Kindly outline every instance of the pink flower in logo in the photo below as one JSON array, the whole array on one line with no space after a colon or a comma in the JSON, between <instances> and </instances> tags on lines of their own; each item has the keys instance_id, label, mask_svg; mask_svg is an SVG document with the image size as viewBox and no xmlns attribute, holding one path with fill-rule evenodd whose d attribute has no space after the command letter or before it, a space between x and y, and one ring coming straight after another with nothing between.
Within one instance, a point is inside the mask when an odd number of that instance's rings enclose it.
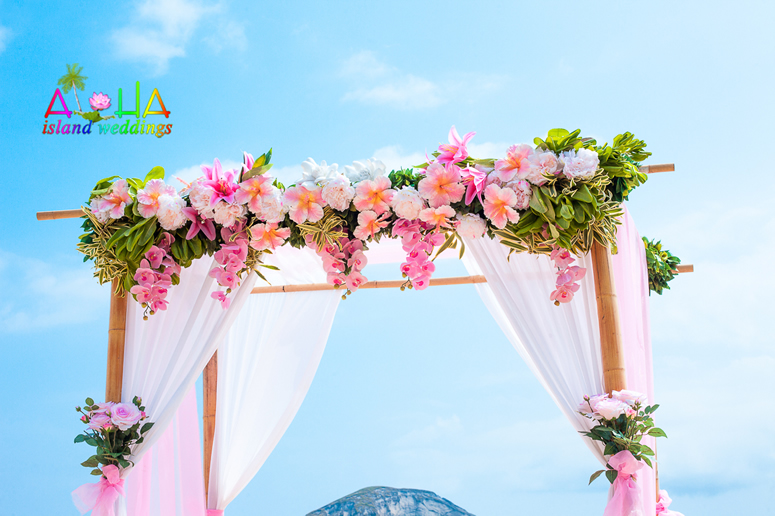
<instances>
[{"instance_id":1,"label":"pink flower in logo","mask_svg":"<svg viewBox=\"0 0 775 516\"><path fill-rule=\"evenodd\" d=\"M111 100L109 96L102 93L98 93L94 92L92 97L88 99L93 110L98 111L104 110L110 107L111 103Z\"/></svg>"}]
</instances>

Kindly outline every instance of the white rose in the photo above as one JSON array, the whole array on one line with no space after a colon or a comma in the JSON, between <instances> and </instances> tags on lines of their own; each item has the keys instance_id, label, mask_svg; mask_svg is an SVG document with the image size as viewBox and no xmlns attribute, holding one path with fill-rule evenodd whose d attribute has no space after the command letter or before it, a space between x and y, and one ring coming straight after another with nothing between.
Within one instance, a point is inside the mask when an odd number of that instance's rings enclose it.
<instances>
[{"instance_id":1,"label":"white rose","mask_svg":"<svg viewBox=\"0 0 775 516\"><path fill-rule=\"evenodd\" d=\"M583 148L577 152L573 150L563 152L562 157L564 164L563 172L568 179L589 179L594 175L599 165L599 158L597 152Z\"/></svg>"},{"instance_id":2,"label":"white rose","mask_svg":"<svg viewBox=\"0 0 775 516\"><path fill-rule=\"evenodd\" d=\"M338 164L327 165L325 160L318 164L310 157L301 164L303 170L301 179L296 184L300 186L306 186L309 190L317 186L323 186L337 175Z\"/></svg>"},{"instance_id":3,"label":"white rose","mask_svg":"<svg viewBox=\"0 0 775 516\"><path fill-rule=\"evenodd\" d=\"M354 184L364 180L372 180L380 176L386 176L386 165L380 160L372 159L367 160L364 162L354 161L352 166L344 166L345 174L348 178Z\"/></svg>"},{"instance_id":4,"label":"white rose","mask_svg":"<svg viewBox=\"0 0 775 516\"><path fill-rule=\"evenodd\" d=\"M235 224L236 220L246 214L246 207L243 205L226 203L225 201L219 201L214 208L214 216L215 222L228 228L232 227Z\"/></svg>"},{"instance_id":5,"label":"white rose","mask_svg":"<svg viewBox=\"0 0 775 516\"><path fill-rule=\"evenodd\" d=\"M417 190L412 187L404 186L394 194L390 204L396 214L401 218L412 220L416 219L419 215L420 211L425 207L424 201Z\"/></svg>"},{"instance_id":6,"label":"white rose","mask_svg":"<svg viewBox=\"0 0 775 516\"><path fill-rule=\"evenodd\" d=\"M325 202L334 209L340 211L345 211L349 209L351 202L355 195L355 190L352 186L348 178L340 174L335 178L329 181L323 188L322 193L322 197Z\"/></svg>"},{"instance_id":7,"label":"white rose","mask_svg":"<svg viewBox=\"0 0 775 516\"><path fill-rule=\"evenodd\" d=\"M487 228L486 221L478 215L469 213L459 218L455 225L458 235L462 237L475 239L483 236Z\"/></svg>"},{"instance_id":8,"label":"white rose","mask_svg":"<svg viewBox=\"0 0 775 516\"><path fill-rule=\"evenodd\" d=\"M159 207L156 215L160 225L167 231L173 231L183 226L187 219L182 210L186 205L185 201L177 195L169 195L166 194L159 196L158 201Z\"/></svg>"}]
</instances>

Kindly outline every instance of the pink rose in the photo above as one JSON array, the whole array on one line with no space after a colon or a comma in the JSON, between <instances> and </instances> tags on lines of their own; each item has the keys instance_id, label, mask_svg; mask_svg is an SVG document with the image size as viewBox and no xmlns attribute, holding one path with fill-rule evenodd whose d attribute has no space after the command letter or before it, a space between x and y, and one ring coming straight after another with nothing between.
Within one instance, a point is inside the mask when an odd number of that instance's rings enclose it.
<instances>
[{"instance_id":1,"label":"pink rose","mask_svg":"<svg viewBox=\"0 0 775 516\"><path fill-rule=\"evenodd\" d=\"M98 412L91 416L87 424L90 429L95 430L99 430L105 428L110 428L112 422L111 417L104 413Z\"/></svg>"},{"instance_id":2,"label":"pink rose","mask_svg":"<svg viewBox=\"0 0 775 516\"><path fill-rule=\"evenodd\" d=\"M630 407L625 403L619 400L611 399L604 399L597 402L594 407L596 413L605 419L615 419L620 415L626 413L626 409Z\"/></svg>"},{"instance_id":3,"label":"pink rose","mask_svg":"<svg viewBox=\"0 0 775 516\"><path fill-rule=\"evenodd\" d=\"M128 403L118 403L111 408L111 422L121 430L126 430L139 422L142 417L142 413L134 404Z\"/></svg>"},{"instance_id":4,"label":"pink rose","mask_svg":"<svg viewBox=\"0 0 775 516\"><path fill-rule=\"evenodd\" d=\"M637 402L640 402L642 405L646 403L647 399L646 395L635 391L628 390L616 391L614 390L612 393L612 398L633 405Z\"/></svg>"}]
</instances>

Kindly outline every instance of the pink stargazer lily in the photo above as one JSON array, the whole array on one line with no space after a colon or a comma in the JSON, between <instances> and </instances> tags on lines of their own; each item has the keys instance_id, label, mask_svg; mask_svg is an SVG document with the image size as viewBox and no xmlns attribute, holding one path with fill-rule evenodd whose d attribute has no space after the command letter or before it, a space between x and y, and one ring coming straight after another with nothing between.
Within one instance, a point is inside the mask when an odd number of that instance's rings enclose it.
<instances>
[{"instance_id":1,"label":"pink stargazer lily","mask_svg":"<svg viewBox=\"0 0 775 516\"><path fill-rule=\"evenodd\" d=\"M205 219L201 217L196 209L192 207L187 207L182 209L182 211L186 217L191 221L191 225L185 239L189 240L193 239L200 231L211 241L215 239L216 235L215 227L213 221L210 219Z\"/></svg>"},{"instance_id":2,"label":"pink stargazer lily","mask_svg":"<svg viewBox=\"0 0 775 516\"><path fill-rule=\"evenodd\" d=\"M460 172L462 179L462 183L467 186L465 197L465 204L469 206L475 197L479 197L480 203L484 204L482 198L482 194L486 186L487 177L487 173L483 171L481 166L477 165L478 166L462 169Z\"/></svg>"},{"instance_id":3,"label":"pink stargazer lily","mask_svg":"<svg viewBox=\"0 0 775 516\"><path fill-rule=\"evenodd\" d=\"M234 194L239 188L235 181L237 170L223 171L220 161L216 158L212 168L204 165L201 166L206 178L201 184L210 188L214 193L211 198L211 207L216 205L218 201L223 200L229 204L234 203Z\"/></svg>"},{"instance_id":4,"label":"pink stargazer lily","mask_svg":"<svg viewBox=\"0 0 775 516\"><path fill-rule=\"evenodd\" d=\"M466 147L469 141L473 138L476 133L474 132L469 132L461 139L456 130L454 124L449 131L449 144L441 144L438 149L440 153L436 160L440 163L457 163L466 159L469 155Z\"/></svg>"}]
</instances>

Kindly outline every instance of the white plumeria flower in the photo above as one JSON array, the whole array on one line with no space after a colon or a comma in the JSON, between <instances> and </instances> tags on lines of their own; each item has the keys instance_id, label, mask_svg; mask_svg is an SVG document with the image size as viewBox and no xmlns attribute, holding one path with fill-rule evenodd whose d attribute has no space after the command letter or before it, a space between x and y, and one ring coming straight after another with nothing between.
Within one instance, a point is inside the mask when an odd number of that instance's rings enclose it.
<instances>
[{"instance_id":1,"label":"white plumeria flower","mask_svg":"<svg viewBox=\"0 0 775 516\"><path fill-rule=\"evenodd\" d=\"M338 164L327 165L325 160L318 164L311 158L309 158L301 164L303 170L301 180L297 181L297 185L306 187L310 190L316 186L324 186L330 180L335 178L337 174L338 168Z\"/></svg>"},{"instance_id":2,"label":"white plumeria flower","mask_svg":"<svg viewBox=\"0 0 775 516\"><path fill-rule=\"evenodd\" d=\"M345 174L353 185L364 180L372 180L378 177L386 175L386 165L380 160L375 159L368 159L364 162L354 161L352 166L344 166Z\"/></svg>"}]
</instances>

